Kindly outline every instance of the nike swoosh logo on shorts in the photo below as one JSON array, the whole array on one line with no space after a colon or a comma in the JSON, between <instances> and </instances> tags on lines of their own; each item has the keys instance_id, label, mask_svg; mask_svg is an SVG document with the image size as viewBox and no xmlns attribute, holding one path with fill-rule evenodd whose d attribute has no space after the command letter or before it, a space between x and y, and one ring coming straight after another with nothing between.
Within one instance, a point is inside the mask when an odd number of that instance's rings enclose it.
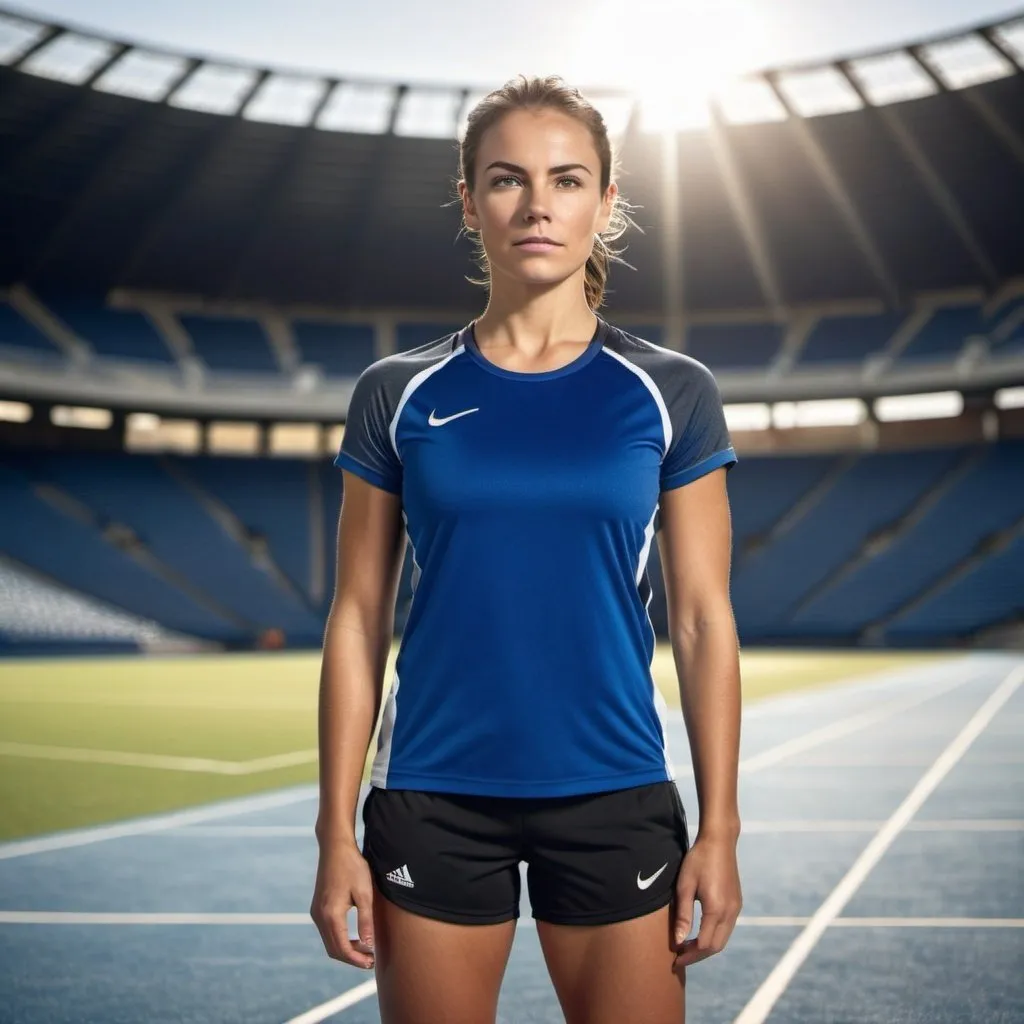
<instances>
[{"instance_id":1,"label":"nike swoosh logo on shorts","mask_svg":"<svg viewBox=\"0 0 1024 1024\"><path fill-rule=\"evenodd\" d=\"M436 409L432 410L428 418L428 422L430 426L440 426L459 418L479 411L479 407L465 410L449 416L441 418L436 418Z\"/></svg>"},{"instance_id":2,"label":"nike swoosh logo on shorts","mask_svg":"<svg viewBox=\"0 0 1024 1024\"><path fill-rule=\"evenodd\" d=\"M660 875L667 867L667 863L647 879L641 879L639 871L637 878L637 885L639 889L644 890L648 888Z\"/></svg>"}]
</instances>

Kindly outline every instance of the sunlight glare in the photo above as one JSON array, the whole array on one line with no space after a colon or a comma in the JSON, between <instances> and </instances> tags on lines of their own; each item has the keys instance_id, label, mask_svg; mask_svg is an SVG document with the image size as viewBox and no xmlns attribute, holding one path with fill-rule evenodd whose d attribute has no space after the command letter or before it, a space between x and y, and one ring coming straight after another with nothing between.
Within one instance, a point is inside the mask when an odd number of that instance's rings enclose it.
<instances>
[{"instance_id":1,"label":"sunlight glare","mask_svg":"<svg viewBox=\"0 0 1024 1024\"><path fill-rule=\"evenodd\" d=\"M627 89L640 99L643 131L698 127L708 122L708 99L730 79L763 65L770 38L763 17L752 0L632 0L627 5L620 0L602 0L588 24L581 51L590 55L608 47L608 29L618 27L625 30L615 36L614 52L606 62L616 87ZM597 34L605 36L604 46L598 45Z\"/></svg>"}]
</instances>

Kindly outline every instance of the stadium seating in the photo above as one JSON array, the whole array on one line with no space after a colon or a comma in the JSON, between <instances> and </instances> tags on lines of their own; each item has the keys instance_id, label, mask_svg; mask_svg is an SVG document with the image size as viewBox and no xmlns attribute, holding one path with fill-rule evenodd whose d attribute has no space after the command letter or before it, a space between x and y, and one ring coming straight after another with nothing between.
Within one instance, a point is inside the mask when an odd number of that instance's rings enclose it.
<instances>
[{"instance_id":1,"label":"stadium seating","mask_svg":"<svg viewBox=\"0 0 1024 1024\"><path fill-rule=\"evenodd\" d=\"M61 358L63 354L57 345L34 325L24 318L15 308L5 301L0 301L0 347L18 350L23 354L35 357Z\"/></svg>"},{"instance_id":2,"label":"stadium seating","mask_svg":"<svg viewBox=\"0 0 1024 1024\"><path fill-rule=\"evenodd\" d=\"M181 314L178 319L191 338L196 355L212 370L234 371L238 370L268 373L278 373L280 369L264 332L255 320L244 318Z\"/></svg>"},{"instance_id":3,"label":"stadium seating","mask_svg":"<svg viewBox=\"0 0 1024 1024\"><path fill-rule=\"evenodd\" d=\"M989 623L998 623L1024 614L1024 532L1018 527L1014 538L1006 549L978 562L948 585L920 603L914 609L896 617L887 632L888 640L900 642L929 639L936 634L966 634L982 628Z\"/></svg>"},{"instance_id":4,"label":"stadium seating","mask_svg":"<svg viewBox=\"0 0 1024 1024\"><path fill-rule=\"evenodd\" d=\"M927 508L909 532L896 534L891 543L834 586L829 588L796 617L795 624L804 634L833 634L840 630L855 633L871 623L893 615L962 562L993 532L1013 525L1024 512L1024 441L1006 441L979 450L977 461ZM906 456L906 464L917 456Z\"/></svg>"},{"instance_id":5,"label":"stadium seating","mask_svg":"<svg viewBox=\"0 0 1024 1024\"><path fill-rule=\"evenodd\" d=\"M244 527L252 533L266 537L271 555L278 566L305 596L311 595L311 535L314 528L310 514L310 476L315 470L314 464L293 460L200 457L174 460L179 472L199 483L207 492L225 503Z\"/></svg>"},{"instance_id":6,"label":"stadium seating","mask_svg":"<svg viewBox=\"0 0 1024 1024\"><path fill-rule=\"evenodd\" d=\"M140 312L109 309L98 299L66 296L45 296L45 305L79 337L88 342L95 353L101 356L161 364L171 364L175 362L173 355L149 320Z\"/></svg>"},{"instance_id":7,"label":"stadium seating","mask_svg":"<svg viewBox=\"0 0 1024 1024\"><path fill-rule=\"evenodd\" d=\"M761 323L752 324L738 323L733 324L695 325L688 330L686 348L687 353L714 370L732 370L766 368L778 353L785 329L779 324Z\"/></svg>"},{"instance_id":8,"label":"stadium seating","mask_svg":"<svg viewBox=\"0 0 1024 1024\"><path fill-rule=\"evenodd\" d=\"M980 305L974 304L936 309L923 327L911 340L899 357L898 362L946 359L952 358L959 354L968 338L975 335L984 335L985 323Z\"/></svg>"},{"instance_id":9,"label":"stadium seating","mask_svg":"<svg viewBox=\"0 0 1024 1024\"><path fill-rule=\"evenodd\" d=\"M789 523L789 527L762 549L737 560L733 584L733 596L737 617L746 624L749 633L769 635L792 632L788 626L791 609L811 590L858 553L866 541L876 531L896 521L913 506L914 502L951 469L957 458L956 450L936 450L913 453L874 453L861 456L839 474L813 504Z\"/></svg>"},{"instance_id":10,"label":"stadium seating","mask_svg":"<svg viewBox=\"0 0 1024 1024\"><path fill-rule=\"evenodd\" d=\"M992 360L1012 358L1024 351L1024 296L1014 296L986 316L981 305L970 303L936 308L896 357L897 368L909 369L955 358L970 338L985 339ZM64 324L100 358L161 367L178 366L170 344L144 312L108 308L97 299L57 293L43 296L39 304L59 322ZM212 372L260 374L266 387L276 388L292 364L287 352L277 353L258 317L200 314L181 311L176 314L196 357ZM908 309L867 315L825 315L816 321L786 372L844 372L885 351L912 311ZM282 310L294 342L295 365L317 366L327 379L356 378L382 351L373 324L335 322L298 315L291 318ZM690 324L686 334L686 352L718 373L748 373L769 368L780 354L787 324L738 322ZM23 357L64 359L64 350L9 303L0 301L0 348ZM457 331L463 322L397 321L394 342L397 351L407 351ZM612 323L655 344L666 344L663 324L635 324L607 313Z\"/></svg>"},{"instance_id":11,"label":"stadium seating","mask_svg":"<svg viewBox=\"0 0 1024 1024\"><path fill-rule=\"evenodd\" d=\"M375 359L375 337L372 325L338 324L299 319L292 321L292 330L302 363L319 365L327 376L350 377L356 376Z\"/></svg>"},{"instance_id":12,"label":"stadium seating","mask_svg":"<svg viewBox=\"0 0 1024 1024\"><path fill-rule=\"evenodd\" d=\"M32 471L37 478L57 485L102 518L129 526L161 563L170 567L211 603L243 621L241 632L253 634L270 627L282 628L291 640L308 642L321 636L322 619L297 592L290 590L265 569L259 568L239 538L231 533L232 522L218 521L201 493L197 493L155 458L123 455L74 456L55 453L33 455Z\"/></svg>"},{"instance_id":13,"label":"stadium seating","mask_svg":"<svg viewBox=\"0 0 1024 1024\"><path fill-rule=\"evenodd\" d=\"M904 316L896 313L885 313L869 316L827 316L820 319L808 336L797 360L797 366L821 368L833 364L858 364L869 356L881 352L904 320Z\"/></svg>"},{"instance_id":14,"label":"stadium seating","mask_svg":"<svg viewBox=\"0 0 1024 1024\"><path fill-rule=\"evenodd\" d=\"M67 589L0 557L0 641L12 652L27 653L45 645L73 645L76 651L117 650L133 652L171 636L156 624Z\"/></svg>"},{"instance_id":15,"label":"stadium seating","mask_svg":"<svg viewBox=\"0 0 1024 1024\"><path fill-rule=\"evenodd\" d=\"M869 625L890 643L953 638L1021 614L1024 542L1024 441L1004 441L999 444L832 456L745 456L727 477L733 520L732 598L742 641L856 641ZM318 647L334 587L335 545L343 475L329 460L200 458L26 452L5 454L0 464L0 554L57 584L154 622L171 631L233 645L251 645L267 626L281 627L292 646ZM657 546L649 561L652 623L662 636L668 624ZM407 552L398 593L396 629L403 629L412 595L413 558ZM269 561L262 561L254 538L265 537Z\"/></svg>"},{"instance_id":16,"label":"stadium seating","mask_svg":"<svg viewBox=\"0 0 1024 1024\"><path fill-rule=\"evenodd\" d=\"M84 521L41 499L34 491L29 477L14 466L0 464L0 550L12 559L81 594L88 595L151 620L181 633L221 641L239 639L244 633L239 624L198 603L167 580L103 538L100 521Z\"/></svg>"},{"instance_id":17,"label":"stadium seating","mask_svg":"<svg viewBox=\"0 0 1024 1024\"><path fill-rule=\"evenodd\" d=\"M734 544L737 552L743 552L751 542L771 528L801 497L812 489L838 461L835 456L784 456L773 458L742 457L735 467L729 471L728 480L732 519Z\"/></svg>"}]
</instances>

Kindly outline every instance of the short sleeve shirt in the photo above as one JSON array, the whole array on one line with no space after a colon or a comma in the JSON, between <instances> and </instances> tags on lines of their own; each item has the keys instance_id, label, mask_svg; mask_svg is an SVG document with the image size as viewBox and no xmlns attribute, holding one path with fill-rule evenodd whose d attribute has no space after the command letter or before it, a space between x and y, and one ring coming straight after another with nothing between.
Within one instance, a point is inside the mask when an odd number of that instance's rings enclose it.
<instances>
[{"instance_id":1,"label":"short sleeve shirt","mask_svg":"<svg viewBox=\"0 0 1024 1024\"><path fill-rule=\"evenodd\" d=\"M353 393L337 465L400 497L414 568L414 593L384 714L371 776L373 786L495 796L564 796L627 788L675 778L664 727L667 709L651 675L655 636L648 613L651 591L647 571L660 494L736 462L715 378L702 363L624 332L601 319L587 349L564 367L538 374L507 370L483 357L470 326L422 347L379 360L363 371Z\"/></svg>"}]
</instances>

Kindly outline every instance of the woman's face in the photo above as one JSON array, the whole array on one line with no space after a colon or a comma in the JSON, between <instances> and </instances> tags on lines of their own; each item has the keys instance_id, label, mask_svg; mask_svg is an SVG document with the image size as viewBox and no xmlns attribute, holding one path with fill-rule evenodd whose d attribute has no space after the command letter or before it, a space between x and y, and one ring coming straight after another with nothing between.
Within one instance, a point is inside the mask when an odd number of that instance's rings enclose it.
<instances>
[{"instance_id":1,"label":"woman's face","mask_svg":"<svg viewBox=\"0 0 1024 1024\"><path fill-rule=\"evenodd\" d=\"M591 253L595 234L607 229L617 189L613 183L602 196L600 180L600 161L589 130L578 121L558 111L543 109L512 111L486 131L479 145L473 193L461 182L459 186L467 227L480 231L493 279L500 274L527 284L555 285L583 268ZM537 236L549 239L550 243L522 244Z\"/></svg>"}]
</instances>

